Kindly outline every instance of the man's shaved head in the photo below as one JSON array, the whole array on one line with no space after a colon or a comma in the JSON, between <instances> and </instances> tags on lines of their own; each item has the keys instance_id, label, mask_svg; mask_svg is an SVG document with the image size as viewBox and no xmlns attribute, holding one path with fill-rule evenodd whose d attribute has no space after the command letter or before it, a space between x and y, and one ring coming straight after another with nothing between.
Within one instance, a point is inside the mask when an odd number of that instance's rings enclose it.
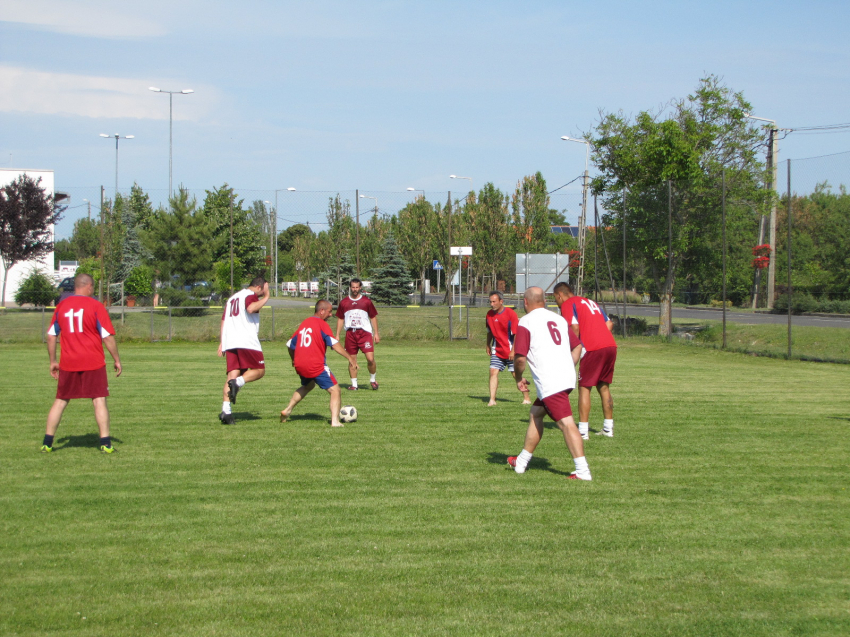
<instances>
[{"instance_id":1,"label":"man's shaved head","mask_svg":"<svg viewBox=\"0 0 850 637\"><path fill-rule=\"evenodd\" d=\"M524 294L524 298L527 308L532 309L545 306L545 295L542 288L534 286L527 289Z\"/></svg>"},{"instance_id":2,"label":"man's shaved head","mask_svg":"<svg viewBox=\"0 0 850 637\"><path fill-rule=\"evenodd\" d=\"M75 275L74 280L75 291L86 287L95 283L92 276L84 273L80 273Z\"/></svg>"},{"instance_id":3,"label":"man's shaved head","mask_svg":"<svg viewBox=\"0 0 850 637\"><path fill-rule=\"evenodd\" d=\"M327 309L328 310L332 310L332 303L327 300L321 299L315 305L314 311L317 315L320 311Z\"/></svg>"}]
</instances>

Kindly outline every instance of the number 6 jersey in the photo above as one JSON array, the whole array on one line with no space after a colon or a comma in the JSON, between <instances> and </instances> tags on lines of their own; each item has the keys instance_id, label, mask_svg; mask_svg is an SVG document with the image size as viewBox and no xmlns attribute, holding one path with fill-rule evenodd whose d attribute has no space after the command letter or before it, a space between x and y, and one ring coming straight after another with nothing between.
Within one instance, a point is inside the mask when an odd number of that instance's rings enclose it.
<instances>
[{"instance_id":1,"label":"number 6 jersey","mask_svg":"<svg viewBox=\"0 0 850 637\"><path fill-rule=\"evenodd\" d=\"M572 350L580 344L564 318L544 308L536 308L519 319L517 332L514 343L515 356L526 356L536 386L538 398L542 399L561 391L573 389L576 383L575 367L571 355Z\"/></svg>"},{"instance_id":2,"label":"number 6 jersey","mask_svg":"<svg viewBox=\"0 0 850 637\"><path fill-rule=\"evenodd\" d=\"M115 333L106 308L97 300L87 296L73 295L60 302L55 309L47 335L59 336L60 348L59 370L70 372L97 370L105 366L105 360L102 339Z\"/></svg>"}]
</instances>

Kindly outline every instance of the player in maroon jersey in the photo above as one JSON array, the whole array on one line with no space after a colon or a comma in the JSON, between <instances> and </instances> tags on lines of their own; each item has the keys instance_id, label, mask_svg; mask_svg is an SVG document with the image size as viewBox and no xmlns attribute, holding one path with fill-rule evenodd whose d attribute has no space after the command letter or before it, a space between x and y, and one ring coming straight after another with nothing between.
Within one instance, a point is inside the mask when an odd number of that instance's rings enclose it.
<instances>
[{"instance_id":1,"label":"player in maroon jersey","mask_svg":"<svg viewBox=\"0 0 850 637\"><path fill-rule=\"evenodd\" d=\"M357 278L352 278L349 284L350 294L340 301L337 312L336 340L340 340L341 328L345 326L345 351L353 355L355 360L358 352L362 350L367 360L367 365L370 375L370 385L373 390L377 390L379 386L376 380L376 364L374 354L374 344L381 342L378 332L377 311L371 299L361 294L362 282ZM357 367L349 367L351 383L348 390L358 390Z\"/></svg>"},{"instance_id":2,"label":"player in maroon jersey","mask_svg":"<svg viewBox=\"0 0 850 637\"><path fill-rule=\"evenodd\" d=\"M301 387L295 391L288 405L280 414L280 422L286 422L295 406L317 385L330 393L331 426L336 427L343 426L339 419L341 404L341 395L339 386L326 362L326 348L331 348L349 361L349 368L357 372L356 356L346 352L332 334L326 319L333 313L332 304L326 300L319 300L315 306L314 315L301 323L287 344L293 366L301 379Z\"/></svg>"},{"instance_id":3,"label":"player in maroon jersey","mask_svg":"<svg viewBox=\"0 0 850 637\"><path fill-rule=\"evenodd\" d=\"M584 439L588 439L591 402L591 388L596 387L601 400L603 412L603 429L596 434L613 438L613 401L610 390L616 360L617 348L612 332L612 322L604 311L594 301L575 295L568 283L560 282L554 287L554 297L561 309L561 313L571 324L586 351L580 362L579 385L579 429Z\"/></svg>"},{"instance_id":4,"label":"player in maroon jersey","mask_svg":"<svg viewBox=\"0 0 850 637\"><path fill-rule=\"evenodd\" d=\"M500 372L507 368L510 373L514 374L514 353L513 344L519 320L515 311L511 308L505 307L503 301L504 297L501 292L495 291L489 295L491 309L486 316L487 338L486 351L490 357L490 371L489 382L490 398L488 406L495 406L498 386L498 376ZM531 404L529 392L525 391L523 395L523 404Z\"/></svg>"},{"instance_id":5,"label":"player in maroon jersey","mask_svg":"<svg viewBox=\"0 0 850 637\"><path fill-rule=\"evenodd\" d=\"M45 453L52 452L55 433L60 423L64 411L70 400L80 398L91 398L100 437L99 447L102 453L112 453L114 449L111 443L109 415L106 399L109 395L105 358L103 350L104 345L113 359L116 376L120 376L122 369L114 336L114 330L106 308L94 298L94 280L89 274L77 274L74 281L76 291L56 306L46 338L51 376L58 380L56 398L48 414L45 434L41 451ZM61 357L57 362L57 341L60 345Z\"/></svg>"}]
</instances>

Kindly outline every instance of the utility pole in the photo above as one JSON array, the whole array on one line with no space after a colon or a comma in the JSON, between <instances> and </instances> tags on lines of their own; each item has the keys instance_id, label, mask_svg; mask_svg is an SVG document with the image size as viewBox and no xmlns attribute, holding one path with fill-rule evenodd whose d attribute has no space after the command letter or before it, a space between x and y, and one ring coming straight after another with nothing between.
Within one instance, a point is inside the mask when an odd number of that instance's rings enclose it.
<instances>
[{"instance_id":1,"label":"utility pole","mask_svg":"<svg viewBox=\"0 0 850 637\"><path fill-rule=\"evenodd\" d=\"M771 207L769 229L770 258L768 270L767 309L773 309L775 298L776 251L777 210L775 190L778 179L777 174L778 130L775 125L770 130L769 152L767 158L769 183L768 189L771 200Z\"/></svg>"},{"instance_id":2,"label":"utility pole","mask_svg":"<svg viewBox=\"0 0 850 637\"><path fill-rule=\"evenodd\" d=\"M585 264L586 223L587 198L589 175L586 164L584 175L581 215L579 219L578 238L579 262L578 274L575 288L577 296L582 296L582 288Z\"/></svg>"}]
</instances>

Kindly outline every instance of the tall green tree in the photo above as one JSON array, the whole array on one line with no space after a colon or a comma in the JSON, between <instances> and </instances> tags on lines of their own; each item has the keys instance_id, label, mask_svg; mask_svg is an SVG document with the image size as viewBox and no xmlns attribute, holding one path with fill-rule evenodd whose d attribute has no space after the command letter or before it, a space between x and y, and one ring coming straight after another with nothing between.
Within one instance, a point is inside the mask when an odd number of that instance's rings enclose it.
<instances>
[{"instance_id":1,"label":"tall green tree","mask_svg":"<svg viewBox=\"0 0 850 637\"><path fill-rule=\"evenodd\" d=\"M694 93L683 99L674 100L660 112L641 111L632 122L621 113L603 113L595 129L585 136L591 143L593 160L600 174L593 181L594 192L601 194L606 212L601 222L616 229L621 237L625 218L627 238L633 248L645 256L660 297L660 335L669 334L672 328L671 306L676 274L683 264L718 254L709 237L719 236L720 216L721 183L725 172L729 199L757 202L765 196L760 191L764 167L758 160L756 149L764 142L764 133L748 122L744 115L752 108L741 93L732 91L714 75L701 79ZM668 236L668 207L672 200L672 242ZM624 209L622 194L624 189L630 192ZM672 245L672 254L668 250L668 240Z\"/></svg>"},{"instance_id":2,"label":"tall green tree","mask_svg":"<svg viewBox=\"0 0 850 637\"><path fill-rule=\"evenodd\" d=\"M509 199L489 181L481 190L476 201L465 206L470 242L473 249L471 263L475 273L489 276L494 290L498 275L505 269L514 256L512 241L512 231L508 207Z\"/></svg>"},{"instance_id":3,"label":"tall green tree","mask_svg":"<svg viewBox=\"0 0 850 637\"><path fill-rule=\"evenodd\" d=\"M435 254L433 229L436 221L434 207L423 197L418 197L414 202L407 205L399 211L395 221L395 228L394 232L399 248L407 263L418 274L421 283L420 292L420 303L425 304L425 287L424 283L427 271L431 265Z\"/></svg>"},{"instance_id":4,"label":"tall green tree","mask_svg":"<svg viewBox=\"0 0 850 637\"><path fill-rule=\"evenodd\" d=\"M41 177L36 180L24 174L0 189L0 257L4 270L0 302L5 308L6 285L10 269L19 263L44 256L53 250L52 227L61 217L62 208L55 205L54 197L48 194L41 185Z\"/></svg>"},{"instance_id":5,"label":"tall green tree","mask_svg":"<svg viewBox=\"0 0 850 637\"><path fill-rule=\"evenodd\" d=\"M551 236L551 230L549 222L549 199L546 182L539 171L532 176L526 176L519 182L511 199L512 218L515 236L516 251L522 253L541 253L549 247Z\"/></svg>"},{"instance_id":6,"label":"tall green tree","mask_svg":"<svg viewBox=\"0 0 850 637\"><path fill-rule=\"evenodd\" d=\"M234 189L225 184L218 188L207 191L201 213L213 224L213 235L216 240L213 255L214 262L230 259L231 216L232 212L233 255L239 258L249 275L255 276L263 273L266 268L262 246L262 230L243 207L244 200L238 199Z\"/></svg>"},{"instance_id":7,"label":"tall green tree","mask_svg":"<svg viewBox=\"0 0 850 637\"><path fill-rule=\"evenodd\" d=\"M372 274L372 293L371 297L374 302L387 305L408 305L411 279L409 275L408 266L400 252L394 237L392 233L388 233L383 243L378 266Z\"/></svg>"},{"instance_id":8,"label":"tall green tree","mask_svg":"<svg viewBox=\"0 0 850 637\"><path fill-rule=\"evenodd\" d=\"M168 210L162 209L157 210L150 222L148 229L141 232L142 242L151 255L152 264L158 280L171 283L174 287L193 286L203 281L209 281L213 276L213 255L221 252L220 246L222 239L216 237L214 222L209 216L198 210L196 198L189 198L188 190L181 188L170 198Z\"/></svg>"}]
</instances>

